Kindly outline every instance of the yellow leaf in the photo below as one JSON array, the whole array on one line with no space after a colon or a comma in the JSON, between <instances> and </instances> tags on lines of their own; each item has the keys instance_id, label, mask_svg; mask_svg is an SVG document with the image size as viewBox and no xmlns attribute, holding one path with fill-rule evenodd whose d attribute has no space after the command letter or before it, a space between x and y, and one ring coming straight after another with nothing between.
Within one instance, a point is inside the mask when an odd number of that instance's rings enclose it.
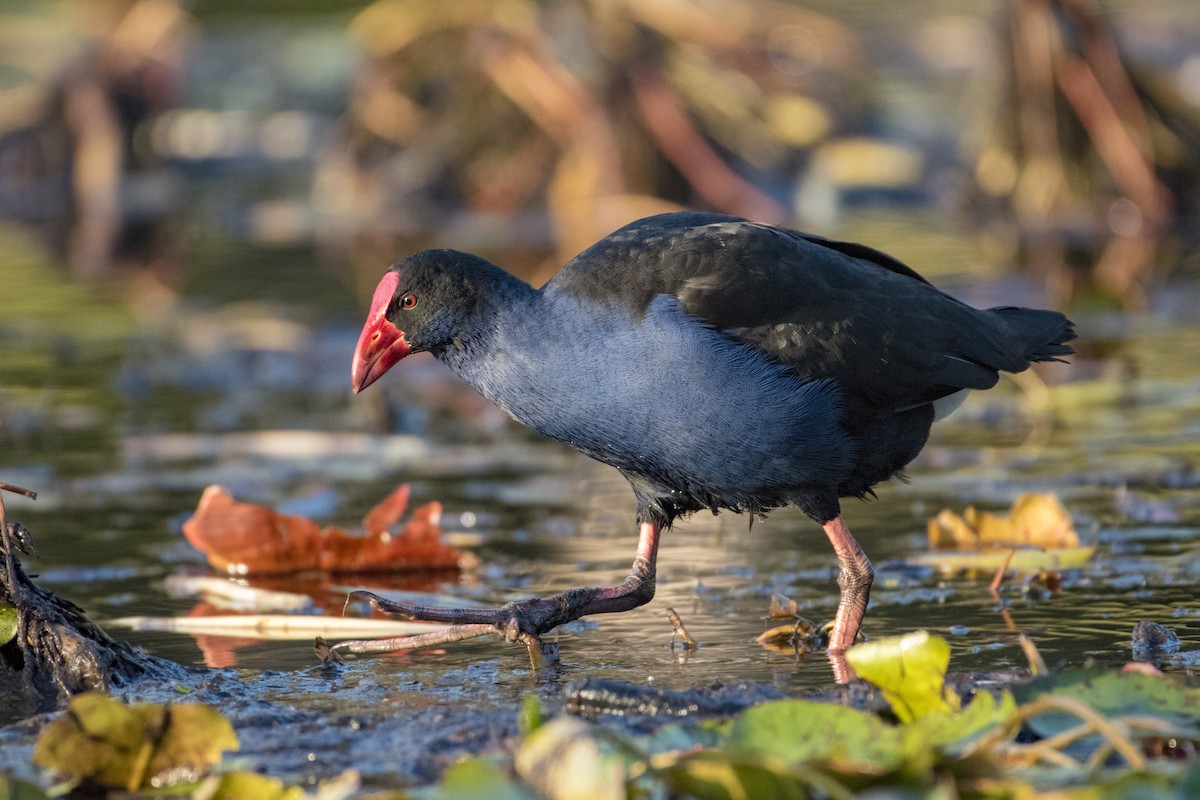
<instances>
[{"instance_id":1,"label":"yellow leaf","mask_svg":"<svg viewBox=\"0 0 1200 800\"><path fill-rule=\"evenodd\" d=\"M907 723L931 713L956 711L959 707L959 697L944 691L943 683L950 657L950 649L946 640L922 630L897 637L890 637L854 646L847 651L845 657L858 676L876 685L902 722Z\"/></svg>"},{"instance_id":2,"label":"yellow leaf","mask_svg":"<svg viewBox=\"0 0 1200 800\"><path fill-rule=\"evenodd\" d=\"M943 510L926 524L931 549L975 550L985 546L1031 546L1050 549L1078 548L1081 544L1069 514L1053 493L1040 494L1024 494L1016 498L1008 514L1002 515L979 511L969 506L961 517L948 510Z\"/></svg>"},{"instance_id":3,"label":"yellow leaf","mask_svg":"<svg viewBox=\"0 0 1200 800\"><path fill-rule=\"evenodd\" d=\"M1096 550L1093 546L1048 550L1036 549L991 549L973 552L935 551L916 555L906 559L912 563L934 567L948 573L971 571L993 573L999 569L1011 551L1012 555L1008 570L1022 574L1036 573L1040 570L1057 571L1082 568L1090 559Z\"/></svg>"}]
</instances>

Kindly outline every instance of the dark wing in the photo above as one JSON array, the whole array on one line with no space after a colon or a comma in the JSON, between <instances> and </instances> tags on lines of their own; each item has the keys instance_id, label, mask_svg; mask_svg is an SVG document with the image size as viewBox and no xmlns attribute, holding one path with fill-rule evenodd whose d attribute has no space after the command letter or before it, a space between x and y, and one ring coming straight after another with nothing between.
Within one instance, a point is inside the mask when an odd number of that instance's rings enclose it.
<instances>
[{"instance_id":1,"label":"dark wing","mask_svg":"<svg viewBox=\"0 0 1200 800\"><path fill-rule=\"evenodd\" d=\"M546 287L603 302L623 302L640 315L658 293L678 296L688 312L809 377L834 377L842 386L853 417L923 404L965 388L984 389L995 385L999 371L1023 371L1032 362L1071 353L1064 343L1075 336L1066 318L1056 312L1021 309L977 310L945 295L900 261L865 246L834 241L722 215L686 212L646 218L624 227L574 258Z\"/></svg>"}]
</instances>

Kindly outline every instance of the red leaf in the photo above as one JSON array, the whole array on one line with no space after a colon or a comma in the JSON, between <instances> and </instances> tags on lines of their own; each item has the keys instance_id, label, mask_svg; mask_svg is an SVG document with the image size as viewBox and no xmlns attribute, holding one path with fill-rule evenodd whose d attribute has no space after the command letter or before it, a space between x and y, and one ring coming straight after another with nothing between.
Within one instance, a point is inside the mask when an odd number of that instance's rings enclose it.
<instances>
[{"instance_id":1,"label":"red leaf","mask_svg":"<svg viewBox=\"0 0 1200 800\"><path fill-rule=\"evenodd\" d=\"M441 512L441 503L433 502L416 508L400 534L394 534L383 528L374 534L355 536L338 529L326 529L325 551L320 555L322 569L335 572L387 571L409 569L453 569L458 567L462 554L441 542L439 520ZM367 515L368 519L390 502L390 498Z\"/></svg>"},{"instance_id":2,"label":"red leaf","mask_svg":"<svg viewBox=\"0 0 1200 800\"><path fill-rule=\"evenodd\" d=\"M409 486L401 486L368 513L363 521L368 535L353 535L338 527L321 528L304 517L282 514L264 507L235 501L223 488L214 485L205 490L194 516L182 526L186 539L204 554L214 568L234 574L278 574L320 569L333 572L394 571L421 569L458 569L463 555L440 541L440 503L433 502L417 508L401 532L393 533L387 529L401 517L409 497Z\"/></svg>"},{"instance_id":3,"label":"red leaf","mask_svg":"<svg viewBox=\"0 0 1200 800\"><path fill-rule=\"evenodd\" d=\"M376 536L384 532L399 520L406 508L410 493L410 488L408 484L402 484L386 498L367 513L363 520L364 529L368 536Z\"/></svg>"},{"instance_id":4,"label":"red leaf","mask_svg":"<svg viewBox=\"0 0 1200 800\"><path fill-rule=\"evenodd\" d=\"M265 507L235 501L222 487L214 485L206 488L194 516L183 525L184 535L190 543L204 554L215 569L233 574L252 574L289 573L318 568L322 541L320 527L304 517L281 514Z\"/></svg>"}]
</instances>

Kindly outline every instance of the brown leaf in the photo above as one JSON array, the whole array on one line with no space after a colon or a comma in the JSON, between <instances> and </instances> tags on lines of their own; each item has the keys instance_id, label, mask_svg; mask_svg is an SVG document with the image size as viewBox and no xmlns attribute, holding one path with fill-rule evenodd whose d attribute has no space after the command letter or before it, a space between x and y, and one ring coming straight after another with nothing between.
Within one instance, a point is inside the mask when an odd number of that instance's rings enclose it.
<instances>
[{"instance_id":1,"label":"brown leaf","mask_svg":"<svg viewBox=\"0 0 1200 800\"><path fill-rule=\"evenodd\" d=\"M798 604L793 600L779 593L773 593L770 599L770 604L768 614L768 619L794 619L798 617Z\"/></svg>"},{"instance_id":2,"label":"brown leaf","mask_svg":"<svg viewBox=\"0 0 1200 800\"><path fill-rule=\"evenodd\" d=\"M203 553L215 569L233 574L251 574L290 573L318 567L322 542L321 530L315 523L302 517L283 514L264 507L235 501L229 493L220 486L212 485L205 490L195 513L183 526L184 535L191 544Z\"/></svg>"},{"instance_id":3,"label":"brown leaf","mask_svg":"<svg viewBox=\"0 0 1200 800\"><path fill-rule=\"evenodd\" d=\"M756 638L756 642L765 648L776 652L792 654L798 652L804 652L812 649L820 630L817 625L809 620L800 617L793 623L772 628L765 631Z\"/></svg>"},{"instance_id":4,"label":"brown leaf","mask_svg":"<svg viewBox=\"0 0 1200 800\"><path fill-rule=\"evenodd\" d=\"M187 541L203 553L214 568L233 574L282 574L318 569L334 572L391 571L419 569L451 569L459 567L463 555L441 542L439 521L441 506L436 501L417 508L401 532L395 534L387 529L400 518L409 500L409 486L401 486L365 516L366 535L353 535L338 527L322 528L307 518L279 513L265 507L235 501L223 488L214 485L205 490L196 512L182 527Z\"/></svg>"},{"instance_id":5,"label":"brown leaf","mask_svg":"<svg viewBox=\"0 0 1200 800\"><path fill-rule=\"evenodd\" d=\"M368 512L363 520L365 532L370 536L376 536L386 532L389 527L398 522L406 507L410 494L410 488L408 484L402 484L387 497Z\"/></svg>"},{"instance_id":6,"label":"brown leaf","mask_svg":"<svg viewBox=\"0 0 1200 800\"><path fill-rule=\"evenodd\" d=\"M462 554L441 542L439 521L441 510L441 503L433 502L416 508L400 534L394 534L384 529L375 534L356 536L336 528L325 529L325 548L320 557L321 569L333 572L392 571L411 569L456 569L459 565Z\"/></svg>"},{"instance_id":7,"label":"brown leaf","mask_svg":"<svg viewBox=\"0 0 1200 800\"><path fill-rule=\"evenodd\" d=\"M1040 494L1024 494L1018 497L1007 515L998 515L968 507L961 517L946 508L927 523L928 541L932 549L976 550L989 546L1003 546L1026 545L1049 549L1077 548L1080 544L1070 516L1053 493Z\"/></svg>"}]
</instances>

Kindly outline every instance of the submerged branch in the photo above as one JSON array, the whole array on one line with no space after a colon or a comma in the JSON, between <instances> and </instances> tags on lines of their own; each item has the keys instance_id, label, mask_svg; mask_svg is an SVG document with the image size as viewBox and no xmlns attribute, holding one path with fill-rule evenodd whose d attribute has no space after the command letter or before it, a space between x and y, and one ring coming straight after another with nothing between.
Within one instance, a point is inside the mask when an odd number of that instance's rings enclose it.
<instances>
[{"instance_id":1,"label":"submerged branch","mask_svg":"<svg viewBox=\"0 0 1200 800\"><path fill-rule=\"evenodd\" d=\"M14 549L27 550L14 530L26 531L22 525L8 523L0 499L0 545L3 551L0 578L0 605L11 605L17 612L16 636L0 646L0 694L11 707L31 713L51 709L72 695L91 690L110 690L140 677L166 677L182 674L183 668L171 662L151 656L126 643L112 639L86 616L82 609L33 583L24 571ZM32 497L35 493L18 490L22 494ZM4 489L11 490L15 488L5 484Z\"/></svg>"}]
</instances>

